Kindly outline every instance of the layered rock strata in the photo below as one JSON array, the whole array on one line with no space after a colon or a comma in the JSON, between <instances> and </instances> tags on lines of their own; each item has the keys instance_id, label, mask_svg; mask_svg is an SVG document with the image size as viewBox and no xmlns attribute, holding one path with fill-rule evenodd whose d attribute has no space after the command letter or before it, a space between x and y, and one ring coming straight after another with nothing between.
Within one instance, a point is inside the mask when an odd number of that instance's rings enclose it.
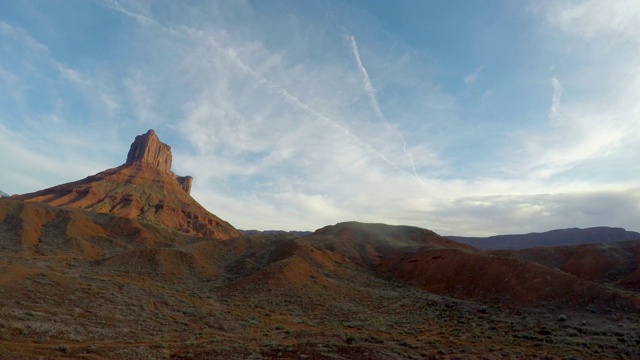
<instances>
[{"instance_id":1,"label":"layered rock strata","mask_svg":"<svg viewBox=\"0 0 640 360\"><path fill-rule=\"evenodd\" d=\"M191 187L193 179L191 176L178 176L172 173L171 169L172 161L172 155L170 146L160 141L154 130L150 129L145 134L136 136L135 140L131 145L126 160L125 165L130 165L138 163L148 164L163 172L173 175L184 191L190 194Z\"/></svg>"}]
</instances>

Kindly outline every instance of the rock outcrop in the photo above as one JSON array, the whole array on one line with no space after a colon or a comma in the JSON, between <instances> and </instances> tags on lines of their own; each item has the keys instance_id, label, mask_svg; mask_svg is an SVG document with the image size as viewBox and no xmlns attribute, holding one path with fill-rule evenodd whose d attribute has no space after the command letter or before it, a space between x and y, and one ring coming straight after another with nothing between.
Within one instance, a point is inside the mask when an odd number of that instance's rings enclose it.
<instances>
[{"instance_id":1,"label":"rock outcrop","mask_svg":"<svg viewBox=\"0 0 640 360\"><path fill-rule=\"evenodd\" d=\"M70 208L77 208L115 215L178 231L185 234L208 237L220 240L236 237L242 235L234 227L205 209L189 195L193 179L189 176L177 176L171 170L171 148L160 141L152 129L146 133L136 137L129 151L126 163L116 168L106 170L78 181L60 185L33 193L13 196L13 200L40 202L59 207Z\"/></svg>"},{"instance_id":2,"label":"rock outcrop","mask_svg":"<svg viewBox=\"0 0 640 360\"><path fill-rule=\"evenodd\" d=\"M130 147L125 165L132 165L137 163L150 165L163 172L174 175L171 170L172 160L172 155L170 146L160 141L154 130L150 129L145 134L136 136L135 140ZM190 193L193 178L190 176L179 176L175 175L175 178L185 192Z\"/></svg>"},{"instance_id":3,"label":"rock outcrop","mask_svg":"<svg viewBox=\"0 0 640 360\"><path fill-rule=\"evenodd\" d=\"M153 166L164 172L171 172L172 156L170 146L159 141L159 140L154 130L149 130L147 133L137 136L131 146L127 156L126 164L143 163L151 164Z\"/></svg>"},{"instance_id":4,"label":"rock outcrop","mask_svg":"<svg viewBox=\"0 0 640 360\"><path fill-rule=\"evenodd\" d=\"M193 178L190 176L183 176L185 177L180 176L176 176L176 179L184 191L190 194Z\"/></svg>"}]
</instances>

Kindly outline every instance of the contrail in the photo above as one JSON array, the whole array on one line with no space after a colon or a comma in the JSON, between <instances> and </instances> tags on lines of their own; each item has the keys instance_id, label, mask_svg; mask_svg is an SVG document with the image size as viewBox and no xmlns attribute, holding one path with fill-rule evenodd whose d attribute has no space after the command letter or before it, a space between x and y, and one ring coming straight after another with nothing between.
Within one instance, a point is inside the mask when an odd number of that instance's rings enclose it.
<instances>
[{"instance_id":1,"label":"contrail","mask_svg":"<svg viewBox=\"0 0 640 360\"><path fill-rule=\"evenodd\" d=\"M354 36L350 35L349 37L351 48L359 69L362 74L364 89L368 96L375 115L388 129L396 134L401 141L403 146L403 151L410 161L414 178L419 181L424 188L427 189L426 184L418 174L415 165L413 157L407 149L407 145L406 141L400 132L388 122L378 103L376 96L376 90L373 86L369 75L362 62L356 40Z\"/></svg>"},{"instance_id":2,"label":"contrail","mask_svg":"<svg viewBox=\"0 0 640 360\"><path fill-rule=\"evenodd\" d=\"M359 145L363 147L368 151L376 155L405 175L412 176L402 169L384 155L376 150L373 146L361 140L347 128L332 120L304 103L298 98L279 85L267 79L263 76L244 63L238 58L233 50L227 48L226 55L239 67L244 71L253 77L261 84L269 87L286 100L301 108L312 115L328 123L339 130L352 139Z\"/></svg>"},{"instance_id":3,"label":"contrail","mask_svg":"<svg viewBox=\"0 0 640 360\"><path fill-rule=\"evenodd\" d=\"M143 24L148 24L157 23L155 20L149 17L136 13L130 11L121 6L116 0L103 0L102 2L108 7L112 9L130 17Z\"/></svg>"},{"instance_id":4,"label":"contrail","mask_svg":"<svg viewBox=\"0 0 640 360\"><path fill-rule=\"evenodd\" d=\"M320 113L303 102L298 98L279 85L267 79L240 60L233 49L226 48L220 45L214 40L207 37L210 43L219 48L225 49L224 54L246 73L251 76L260 83L267 86L286 100L301 108L312 115L328 123L339 130L369 152L374 154L389 164L398 171L406 175L415 177L425 186L416 172L411 155L407 153L405 140L400 136L404 144L403 150L409 155L413 169L413 175L405 171L392 161L369 144L361 140L346 127ZM115 0L103 0L107 7L131 17L142 24L148 25L152 24L159 25L161 30L174 35L181 32L192 37L201 37L205 36L202 32L183 25L178 28L167 28L160 24L154 19L131 11L124 8ZM376 90L372 87L367 73L360 60L359 53L356 55L360 68L363 70L368 83L370 96L377 116L391 128L391 126L386 122L374 96L370 95ZM356 52L355 40L352 36L352 41Z\"/></svg>"},{"instance_id":5,"label":"contrail","mask_svg":"<svg viewBox=\"0 0 640 360\"><path fill-rule=\"evenodd\" d=\"M357 43L354 36L350 36L350 40L352 51L356 60L358 67L361 72L363 76L364 88L369 97L372 107L378 119L386 123L385 117L380 108L375 95L376 91L372 84L368 73L361 60Z\"/></svg>"}]
</instances>

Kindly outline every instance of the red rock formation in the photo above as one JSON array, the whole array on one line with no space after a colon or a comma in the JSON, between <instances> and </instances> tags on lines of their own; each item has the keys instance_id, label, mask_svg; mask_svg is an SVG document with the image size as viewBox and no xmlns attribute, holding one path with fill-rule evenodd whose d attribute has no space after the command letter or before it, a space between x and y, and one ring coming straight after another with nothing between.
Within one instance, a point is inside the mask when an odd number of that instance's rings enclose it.
<instances>
[{"instance_id":1,"label":"red rock formation","mask_svg":"<svg viewBox=\"0 0 640 360\"><path fill-rule=\"evenodd\" d=\"M176 180L184 191L190 194L193 178L190 176L177 176L171 171L172 159L171 147L165 143L161 143L154 130L150 129L145 134L136 136L135 140L130 147L125 165L142 164L148 164L163 172L175 175Z\"/></svg>"},{"instance_id":2,"label":"red rock formation","mask_svg":"<svg viewBox=\"0 0 640 360\"><path fill-rule=\"evenodd\" d=\"M149 130L147 133L137 136L131 146L127 156L126 164L142 163L146 163L150 164L164 172L171 172L172 156L170 146L160 142L154 130Z\"/></svg>"},{"instance_id":3,"label":"red rock formation","mask_svg":"<svg viewBox=\"0 0 640 360\"><path fill-rule=\"evenodd\" d=\"M129 151L126 163L116 168L110 169L78 181L60 185L33 193L13 196L14 200L41 202L60 207L85 209L132 219L176 230L187 234L204 236L222 240L240 236L239 232L229 224L208 211L199 204L189 195L193 178L189 176L182 177L174 174L171 170L171 150L169 146L160 142L154 131L150 129L146 134L137 136Z\"/></svg>"},{"instance_id":4,"label":"red rock formation","mask_svg":"<svg viewBox=\"0 0 640 360\"><path fill-rule=\"evenodd\" d=\"M185 177L180 176L176 176L176 179L183 189L184 190L189 194L191 189L193 178L190 176L183 176Z\"/></svg>"}]
</instances>

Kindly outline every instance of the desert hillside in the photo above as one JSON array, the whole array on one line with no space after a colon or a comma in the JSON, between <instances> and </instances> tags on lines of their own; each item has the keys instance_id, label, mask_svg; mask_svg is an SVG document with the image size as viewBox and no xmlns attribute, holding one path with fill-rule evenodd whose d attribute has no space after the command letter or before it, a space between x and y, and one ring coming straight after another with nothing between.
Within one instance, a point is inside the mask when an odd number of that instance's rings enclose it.
<instances>
[{"instance_id":1,"label":"desert hillside","mask_svg":"<svg viewBox=\"0 0 640 360\"><path fill-rule=\"evenodd\" d=\"M640 292L639 281L640 241L517 250L484 251L441 236L432 231L418 227L346 222L327 226L303 236L285 232L244 234L203 208L189 194L190 180L172 174L170 150L150 132L135 139L125 164L87 178L29 194L0 199L0 359L518 359L637 359L640 342Z\"/></svg>"}]
</instances>

